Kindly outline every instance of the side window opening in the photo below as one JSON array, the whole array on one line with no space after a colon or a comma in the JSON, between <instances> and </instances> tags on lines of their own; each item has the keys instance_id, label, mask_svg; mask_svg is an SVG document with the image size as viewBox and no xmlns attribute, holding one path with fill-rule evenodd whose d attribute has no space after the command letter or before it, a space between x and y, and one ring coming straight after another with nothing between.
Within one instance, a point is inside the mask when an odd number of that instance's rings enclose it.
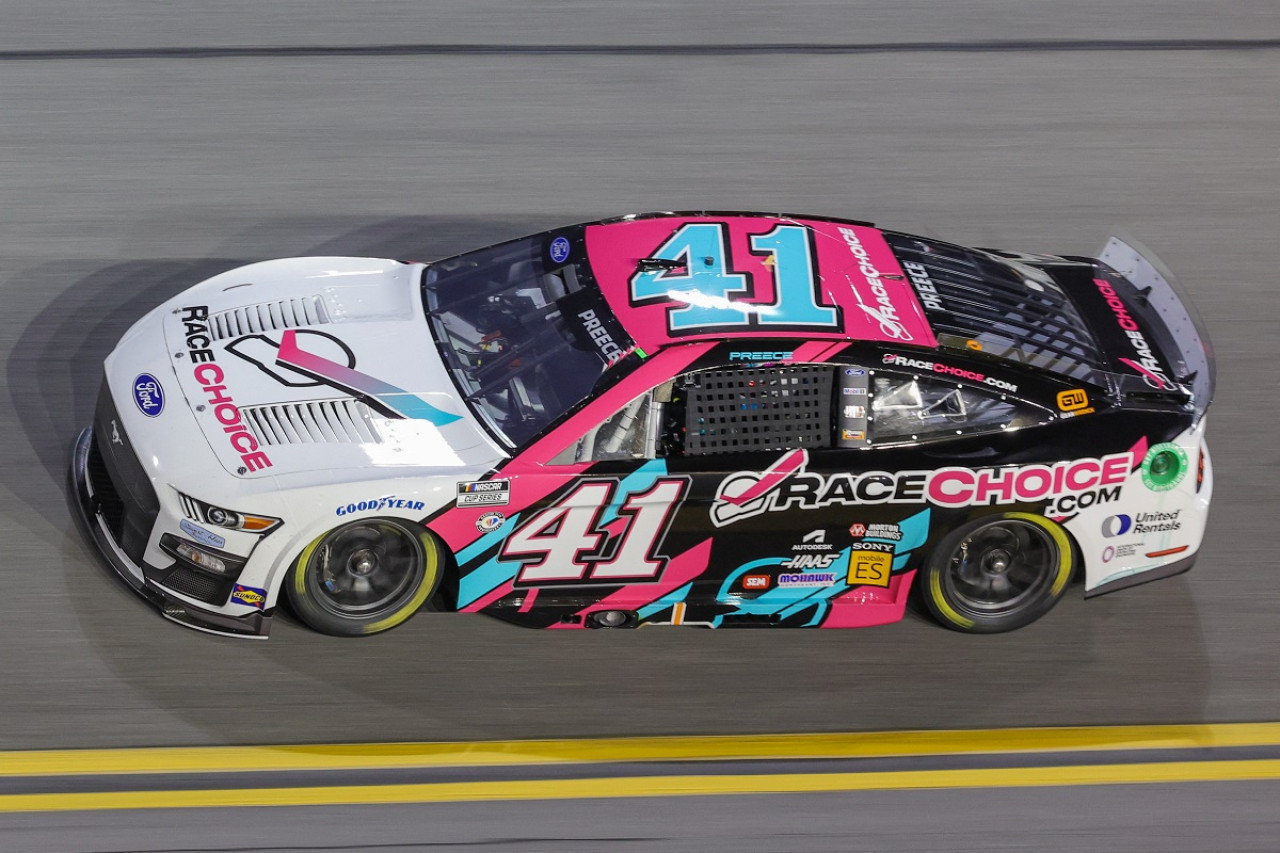
<instances>
[{"instance_id":1,"label":"side window opening","mask_svg":"<svg viewBox=\"0 0 1280 853\"><path fill-rule=\"evenodd\" d=\"M1002 395L998 396L965 386L911 376L877 371L874 377L871 399L871 438L876 445L941 438L954 435L1001 431L1043 423L1050 419L1047 412Z\"/></svg>"},{"instance_id":2,"label":"side window opening","mask_svg":"<svg viewBox=\"0 0 1280 853\"><path fill-rule=\"evenodd\" d=\"M577 443L569 447L552 460L552 464L571 464L580 462L635 459L652 459L665 454L659 452L665 411L672 398L674 380L670 380L636 398L598 426L587 431Z\"/></svg>"},{"instance_id":3,"label":"side window opening","mask_svg":"<svg viewBox=\"0 0 1280 853\"><path fill-rule=\"evenodd\" d=\"M755 451L777 451L798 448L827 448L831 446L833 368L825 365L792 365L775 367L714 369L687 374L677 380L684 402L684 454L692 456Z\"/></svg>"}]
</instances>

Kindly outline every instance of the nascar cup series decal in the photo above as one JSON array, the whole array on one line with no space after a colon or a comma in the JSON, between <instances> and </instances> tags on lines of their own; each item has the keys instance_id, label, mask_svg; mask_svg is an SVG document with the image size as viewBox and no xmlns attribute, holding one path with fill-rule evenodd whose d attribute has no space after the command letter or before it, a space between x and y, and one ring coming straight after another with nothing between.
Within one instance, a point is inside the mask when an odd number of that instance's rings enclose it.
<instances>
[{"instance_id":1,"label":"nascar cup series decal","mask_svg":"<svg viewBox=\"0 0 1280 853\"><path fill-rule=\"evenodd\" d=\"M809 510L834 505L856 505L898 503L927 503L950 508L1049 500L1050 512L1072 512L1078 507L1117 500L1130 470L1133 456L1128 452L1053 463L978 469L948 467L937 470L822 474L803 470L809 461L806 449L785 453L773 466L762 472L736 472L723 479L709 513L714 526L722 527L769 512L786 510L796 506Z\"/></svg>"},{"instance_id":2,"label":"nascar cup series decal","mask_svg":"<svg viewBox=\"0 0 1280 853\"><path fill-rule=\"evenodd\" d=\"M510 480L497 480L457 483L456 506L500 506L509 504L510 490Z\"/></svg>"}]
</instances>

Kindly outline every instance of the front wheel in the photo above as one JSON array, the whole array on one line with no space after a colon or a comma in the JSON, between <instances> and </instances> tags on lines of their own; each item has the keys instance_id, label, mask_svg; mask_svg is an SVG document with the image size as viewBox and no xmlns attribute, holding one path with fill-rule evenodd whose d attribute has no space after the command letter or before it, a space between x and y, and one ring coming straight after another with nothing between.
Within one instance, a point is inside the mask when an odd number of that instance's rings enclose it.
<instances>
[{"instance_id":1,"label":"front wheel","mask_svg":"<svg viewBox=\"0 0 1280 853\"><path fill-rule=\"evenodd\" d=\"M442 548L431 533L412 523L394 519L370 519L345 524L318 537L301 553L286 582L289 600L299 618L313 628L324 633L341 636L362 636L387 630L405 621L428 600L440 582L444 561Z\"/></svg>"},{"instance_id":2,"label":"front wheel","mask_svg":"<svg viewBox=\"0 0 1280 853\"><path fill-rule=\"evenodd\" d=\"M926 562L923 589L926 604L935 617L948 628L973 633L998 633L1025 626L1049 611L1063 594L1073 569L1072 547L1063 527L1046 517L1025 513L1006 513L978 519L958 528L942 540Z\"/></svg>"}]
</instances>

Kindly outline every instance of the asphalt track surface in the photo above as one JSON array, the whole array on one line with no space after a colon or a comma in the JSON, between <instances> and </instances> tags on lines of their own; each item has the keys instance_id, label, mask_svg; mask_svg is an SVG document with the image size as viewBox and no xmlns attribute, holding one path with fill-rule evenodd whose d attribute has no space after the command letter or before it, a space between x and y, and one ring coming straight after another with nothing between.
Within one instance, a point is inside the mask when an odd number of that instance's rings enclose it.
<instances>
[{"instance_id":1,"label":"asphalt track surface","mask_svg":"<svg viewBox=\"0 0 1280 853\"><path fill-rule=\"evenodd\" d=\"M1278 720L1280 713L1275 534L1280 389L1275 368L1280 309L1274 282L1280 172L1280 8L1273 3L940 1L916 4L770 3L377 3L181 4L111 0L92 4L0 2L0 343L8 404L0 413L0 573L0 749L439 740ZM100 565L72 524L63 486L70 440L90 416L102 358L137 315L197 280L243 262L290 255L351 254L426 259L563 223L633 211L706 207L845 215L960 242L1034 251L1092 254L1115 226L1145 241L1192 291L1217 343L1220 382L1209 425L1217 479L1211 528L1193 573L1087 602L1073 595L1037 625L1005 636L964 638L914 616L902 624L855 632L677 631L535 633L474 616L424 614L388 634L356 642L325 638L279 618L269 643L216 639L163 622Z\"/></svg>"}]
</instances>

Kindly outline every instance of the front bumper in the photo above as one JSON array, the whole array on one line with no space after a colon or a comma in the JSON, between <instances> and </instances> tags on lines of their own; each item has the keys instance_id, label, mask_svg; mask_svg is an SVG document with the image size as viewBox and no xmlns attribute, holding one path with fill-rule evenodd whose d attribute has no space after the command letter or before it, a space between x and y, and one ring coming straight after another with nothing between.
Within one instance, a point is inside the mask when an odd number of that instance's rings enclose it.
<instances>
[{"instance_id":1,"label":"front bumper","mask_svg":"<svg viewBox=\"0 0 1280 853\"><path fill-rule=\"evenodd\" d=\"M139 550L133 543L139 533L136 507L131 507L128 496L121 496L95 445L95 430L91 426L81 432L75 443L70 470L74 499L80 519L97 548L112 568L139 594L158 609L165 618L190 628L219 635L266 639L273 614L269 611L258 611L239 616L231 616L205 610L173 595L149 578L146 565L129 554Z\"/></svg>"}]
</instances>

